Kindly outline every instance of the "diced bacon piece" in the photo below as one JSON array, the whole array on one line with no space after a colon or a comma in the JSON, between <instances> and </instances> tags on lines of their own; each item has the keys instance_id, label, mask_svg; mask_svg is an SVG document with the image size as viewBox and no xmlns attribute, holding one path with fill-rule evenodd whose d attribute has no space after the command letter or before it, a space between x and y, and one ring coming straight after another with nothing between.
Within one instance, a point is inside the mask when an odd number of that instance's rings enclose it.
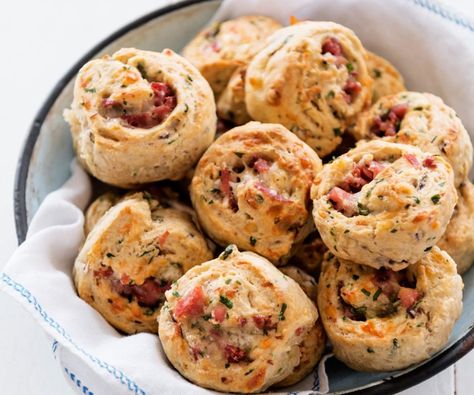
<instances>
[{"instance_id":1,"label":"diced bacon piece","mask_svg":"<svg viewBox=\"0 0 474 395\"><path fill-rule=\"evenodd\" d=\"M195 361L197 361L200 356L201 356L202 352L202 351L199 347L195 346L191 346L190 349L192 354Z\"/></svg>"},{"instance_id":2,"label":"diced bacon piece","mask_svg":"<svg viewBox=\"0 0 474 395\"><path fill-rule=\"evenodd\" d=\"M120 103L113 99L107 98L102 100L102 106L106 108L108 108L120 106Z\"/></svg>"},{"instance_id":3,"label":"diced bacon piece","mask_svg":"<svg viewBox=\"0 0 474 395\"><path fill-rule=\"evenodd\" d=\"M268 331L274 329L276 329L277 325L276 323L272 323L272 316L254 315L252 318L256 327L261 330Z\"/></svg>"},{"instance_id":4,"label":"diced bacon piece","mask_svg":"<svg viewBox=\"0 0 474 395\"><path fill-rule=\"evenodd\" d=\"M352 77L350 77L343 88L343 92L345 93L344 98L347 103L350 104L353 100L360 92L362 88L361 84L356 80Z\"/></svg>"},{"instance_id":5,"label":"diced bacon piece","mask_svg":"<svg viewBox=\"0 0 474 395\"><path fill-rule=\"evenodd\" d=\"M139 285L134 285L130 286L131 291L136 298L138 303L143 306L150 307L154 307L162 300L164 296L164 292L170 288L171 284L167 283L163 285L158 283L153 277L150 277L145 280L143 284Z\"/></svg>"},{"instance_id":6,"label":"diced bacon piece","mask_svg":"<svg viewBox=\"0 0 474 395\"><path fill-rule=\"evenodd\" d=\"M299 336L303 333L303 329L302 327L298 327L295 331L295 335L298 336Z\"/></svg>"},{"instance_id":7,"label":"diced bacon piece","mask_svg":"<svg viewBox=\"0 0 474 395\"><path fill-rule=\"evenodd\" d=\"M341 56L342 54L342 47L338 40L337 39L333 37L328 37L330 38L326 38L322 44L322 53L330 53L335 56Z\"/></svg>"},{"instance_id":8,"label":"diced bacon piece","mask_svg":"<svg viewBox=\"0 0 474 395\"><path fill-rule=\"evenodd\" d=\"M372 161L369 166L368 168L372 173L372 178L375 178L384 168L385 170L386 165L377 161Z\"/></svg>"},{"instance_id":9,"label":"diced bacon piece","mask_svg":"<svg viewBox=\"0 0 474 395\"><path fill-rule=\"evenodd\" d=\"M224 348L224 353L226 358L229 363L237 363L243 360L247 359L247 354L245 351L238 347L233 345L227 344Z\"/></svg>"},{"instance_id":10,"label":"diced bacon piece","mask_svg":"<svg viewBox=\"0 0 474 395\"><path fill-rule=\"evenodd\" d=\"M229 205L233 211L237 211L238 209L238 205L232 190L232 188L230 185L230 170L226 168L221 170L220 181L221 185L220 188L222 193L228 198L229 204Z\"/></svg>"},{"instance_id":11,"label":"diced bacon piece","mask_svg":"<svg viewBox=\"0 0 474 395\"><path fill-rule=\"evenodd\" d=\"M120 282L123 284L129 284L130 280L130 276L125 273L123 274L122 274L120 278Z\"/></svg>"},{"instance_id":12,"label":"diced bacon piece","mask_svg":"<svg viewBox=\"0 0 474 395\"><path fill-rule=\"evenodd\" d=\"M221 48L218 42L217 41L213 41L210 46L213 51L215 52L219 52L221 49Z\"/></svg>"},{"instance_id":13,"label":"diced bacon piece","mask_svg":"<svg viewBox=\"0 0 474 395\"><path fill-rule=\"evenodd\" d=\"M398 293L398 297L403 307L407 308L405 309L410 309L419 299L421 295L420 294L416 289L401 287Z\"/></svg>"},{"instance_id":14,"label":"diced bacon piece","mask_svg":"<svg viewBox=\"0 0 474 395\"><path fill-rule=\"evenodd\" d=\"M221 305L217 305L213 312L213 316L216 321L218 322L222 322L225 320L227 312L227 310L225 306L220 304Z\"/></svg>"},{"instance_id":15,"label":"diced bacon piece","mask_svg":"<svg viewBox=\"0 0 474 395\"><path fill-rule=\"evenodd\" d=\"M328 194L328 199L332 202L335 209L340 212L347 216L353 216L357 211L357 205L358 195L347 192L342 189L338 187L334 187Z\"/></svg>"},{"instance_id":16,"label":"diced bacon piece","mask_svg":"<svg viewBox=\"0 0 474 395\"><path fill-rule=\"evenodd\" d=\"M380 268L382 269L377 270L375 274L372 279L372 282L381 289L383 294L390 298L395 295L397 295L398 291L400 287L398 282L399 280L399 275L393 271L385 268Z\"/></svg>"},{"instance_id":17,"label":"diced bacon piece","mask_svg":"<svg viewBox=\"0 0 474 395\"><path fill-rule=\"evenodd\" d=\"M417 168L421 167L420 166L420 164L416 156L412 154L405 154L404 157L410 164Z\"/></svg>"},{"instance_id":18,"label":"diced bacon piece","mask_svg":"<svg viewBox=\"0 0 474 395\"><path fill-rule=\"evenodd\" d=\"M268 187L261 182L257 182L256 184L255 182L255 188L266 195L267 197L279 202L288 203L294 202L292 200L285 197L280 194L274 190Z\"/></svg>"},{"instance_id":19,"label":"diced bacon piece","mask_svg":"<svg viewBox=\"0 0 474 395\"><path fill-rule=\"evenodd\" d=\"M174 312L174 316L178 319L196 316L203 314L204 309L206 300L204 292L201 286L197 286L186 294L182 299L180 299L176 305Z\"/></svg>"},{"instance_id":20,"label":"diced bacon piece","mask_svg":"<svg viewBox=\"0 0 474 395\"><path fill-rule=\"evenodd\" d=\"M264 159L260 158L259 158L255 161L254 166L253 166L258 173L264 173L268 171L270 167L270 163Z\"/></svg>"},{"instance_id":21,"label":"diced bacon piece","mask_svg":"<svg viewBox=\"0 0 474 395\"><path fill-rule=\"evenodd\" d=\"M394 136L398 132L400 128L400 124L406 114L408 110L408 105L403 103L393 106L388 112L381 116L377 116L374 118L373 125L371 129L373 133L380 137L389 136Z\"/></svg>"},{"instance_id":22,"label":"diced bacon piece","mask_svg":"<svg viewBox=\"0 0 474 395\"><path fill-rule=\"evenodd\" d=\"M94 278L95 277L100 277L107 278L111 276L114 273L111 267L101 267L98 269L93 271Z\"/></svg>"},{"instance_id":23,"label":"diced bacon piece","mask_svg":"<svg viewBox=\"0 0 474 395\"><path fill-rule=\"evenodd\" d=\"M424 166L431 169L436 169L436 163L433 157L430 156L425 159L424 158L423 165Z\"/></svg>"},{"instance_id":24,"label":"diced bacon piece","mask_svg":"<svg viewBox=\"0 0 474 395\"><path fill-rule=\"evenodd\" d=\"M240 317L239 320L239 325L240 327L244 327L247 323L247 318L243 317Z\"/></svg>"}]
</instances>

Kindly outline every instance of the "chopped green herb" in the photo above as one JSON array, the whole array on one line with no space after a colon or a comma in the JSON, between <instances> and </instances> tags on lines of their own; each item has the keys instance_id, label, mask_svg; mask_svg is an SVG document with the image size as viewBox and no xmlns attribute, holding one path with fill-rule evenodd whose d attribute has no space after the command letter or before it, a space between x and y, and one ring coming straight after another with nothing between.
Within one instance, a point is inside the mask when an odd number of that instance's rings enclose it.
<instances>
[{"instance_id":1,"label":"chopped green herb","mask_svg":"<svg viewBox=\"0 0 474 395\"><path fill-rule=\"evenodd\" d=\"M190 75L186 75L188 76L186 77L189 82L192 82L193 80L191 76Z\"/></svg>"},{"instance_id":2,"label":"chopped green herb","mask_svg":"<svg viewBox=\"0 0 474 395\"><path fill-rule=\"evenodd\" d=\"M422 106L418 106L416 107L412 110L419 111L423 110L423 107Z\"/></svg>"},{"instance_id":3,"label":"chopped green herb","mask_svg":"<svg viewBox=\"0 0 474 395\"><path fill-rule=\"evenodd\" d=\"M206 314L201 317L206 321L210 320L212 318L211 314Z\"/></svg>"},{"instance_id":4,"label":"chopped green herb","mask_svg":"<svg viewBox=\"0 0 474 395\"><path fill-rule=\"evenodd\" d=\"M380 295L382 291L381 288L378 288L375 292L373 296L373 300L376 301Z\"/></svg>"},{"instance_id":5,"label":"chopped green herb","mask_svg":"<svg viewBox=\"0 0 474 395\"><path fill-rule=\"evenodd\" d=\"M431 250L432 248L432 246L425 248L424 252L427 252Z\"/></svg>"},{"instance_id":6,"label":"chopped green herb","mask_svg":"<svg viewBox=\"0 0 474 395\"><path fill-rule=\"evenodd\" d=\"M111 258L115 257L115 255L109 252L107 252L106 255L107 258Z\"/></svg>"},{"instance_id":7,"label":"chopped green herb","mask_svg":"<svg viewBox=\"0 0 474 395\"><path fill-rule=\"evenodd\" d=\"M224 251L223 251L219 257L220 259L225 260L229 257L230 253L231 255L233 251L233 247L232 245L228 245Z\"/></svg>"},{"instance_id":8,"label":"chopped green herb","mask_svg":"<svg viewBox=\"0 0 474 395\"><path fill-rule=\"evenodd\" d=\"M347 228L344 232L344 234L350 233L350 230L348 229Z\"/></svg>"},{"instance_id":9,"label":"chopped green herb","mask_svg":"<svg viewBox=\"0 0 474 395\"><path fill-rule=\"evenodd\" d=\"M394 349L400 348L399 340L397 338L393 338L392 342L393 346L393 350Z\"/></svg>"},{"instance_id":10,"label":"chopped green herb","mask_svg":"<svg viewBox=\"0 0 474 395\"><path fill-rule=\"evenodd\" d=\"M371 293L370 291L369 291L364 288L363 289L362 287L361 292L368 297L370 297Z\"/></svg>"},{"instance_id":11,"label":"chopped green herb","mask_svg":"<svg viewBox=\"0 0 474 395\"><path fill-rule=\"evenodd\" d=\"M187 103L185 103L184 106L185 106L184 113L187 113L189 111L189 107Z\"/></svg>"},{"instance_id":12,"label":"chopped green herb","mask_svg":"<svg viewBox=\"0 0 474 395\"><path fill-rule=\"evenodd\" d=\"M244 374L246 376L253 372L254 370L255 369L251 369Z\"/></svg>"},{"instance_id":13,"label":"chopped green herb","mask_svg":"<svg viewBox=\"0 0 474 395\"><path fill-rule=\"evenodd\" d=\"M420 200L417 196L413 196L413 198L416 204L420 204Z\"/></svg>"},{"instance_id":14,"label":"chopped green herb","mask_svg":"<svg viewBox=\"0 0 474 395\"><path fill-rule=\"evenodd\" d=\"M349 61L346 65L347 70L350 72L352 72L354 69L353 64L350 62Z\"/></svg>"},{"instance_id":15,"label":"chopped green herb","mask_svg":"<svg viewBox=\"0 0 474 395\"><path fill-rule=\"evenodd\" d=\"M150 308L149 308L144 311L144 315L148 316L152 316L154 314L155 310L156 309Z\"/></svg>"},{"instance_id":16,"label":"chopped green herb","mask_svg":"<svg viewBox=\"0 0 474 395\"><path fill-rule=\"evenodd\" d=\"M341 129L339 128L333 128L333 133L334 131L335 136L341 136L342 134Z\"/></svg>"},{"instance_id":17,"label":"chopped green herb","mask_svg":"<svg viewBox=\"0 0 474 395\"><path fill-rule=\"evenodd\" d=\"M431 199L434 204L438 204L441 198L442 197L438 194L436 194L432 196L431 195Z\"/></svg>"},{"instance_id":18,"label":"chopped green herb","mask_svg":"<svg viewBox=\"0 0 474 395\"><path fill-rule=\"evenodd\" d=\"M96 93L96 89L94 88L85 88L85 90L84 88L85 92L90 93Z\"/></svg>"},{"instance_id":19,"label":"chopped green herb","mask_svg":"<svg viewBox=\"0 0 474 395\"><path fill-rule=\"evenodd\" d=\"M226 297L222 295L220 295L219 299L220 303L224 304L227 308L231 309L233 308L233 304L231 300Z\"/></svg>"},{"instance_id":20,"label":"chopped green herb","mask_svg":"<svg viewBox=\"0 0 474 395\"><path fill-rule=\"evenodd\" d=\"M374 353L375 351L370 347L368 347L367 350L368 353Z\"/></svg>"},{"instance_id":21,"label":"chopped green herb","mask_svg":"<svg viewBox=\"0 0 474 395\"><path fill-rule=\"evenodd\" d=\"M262 196L258 194L256 194L255 197L256 201L260 204L264 202L264 200L263 196Z\"/></svg>"},{"instance_id":22,"label":"chopped green herb","mask_svg":"<svg viewBox=\"0 0 474 395\"><path fill-rule=\"evenodd\" d=\"M225 365L225 369L229 368L230 367L230 363L226 363Z\"/></svg>"},{"instance_id":23,"label":"chopped green herb","mask_svg":"<svg viewBox=\"0 0 474 395\"><path fill-rule=\"evenodd\" d=\"M361 215L366 216L370 214L370 210L365 206L362 204L358 202L357 205L359 213L359 215Z\"/></svg>"},{"instance_id":24,"label":"chopped green herb","mask_svg":"<svg viewBox=\"0 0 474 395\"><path fill-rule=\"evenodd\" d=\"M227 284L227 285L231 283L232 279L230 278L229 278L225 280L225 284Z\"/></svg>"},{"instance_id":25,"label":"chopped green herb","mask_svg":"<svg viewBox=\"0 0 474 395\"><path fill-rule=\"evenodd\" d=\"M256 245L257 241L257 239L255 237L251 236L250 236L249 240L251 245L254 246Z\"/></svg>"},{"instance_id":26,"label":"chopped green herb","mask_svg":"<svg viewBox=\"0 0 474 395\"><path fill-rule=\"evenodd\" d=\"M208 201L209 206L210 205L214 203L214 201L212 199Z\"/></svg>"},{"instance_id":27,"label":"chopped green herb","mask_svg":"<svg viewBox=\"0 0 474 395\"><path fill-rule=\"evenodd\" d=\"M178 297L180 296L179 292L177 291L173 291L172 294L173 296Z\"/></svg>"},{"instance_id":28,"label":"chopped green herb","mask_svg":"<svg viewBox=\"0 0 474 395\"><path fill-rule=\"evenodd\" d=\"M327 99L332 98L336 97L335 96L335 94L333 90L330 90L326 96Z\"/></svg>"},{"instance_id":29,"label":"chopped green herb","mask_svg":"<svg viewBox=\"0 0 474 395\"><path fill-rule=\"evenodd\" d=\"M286 320L285 319L285 315L284 315L287 308L287 304L285 303L283 303L281 307L280 314L279 312L279 317L278 317L280 321Z\"/></svg>"},{"instance_id":30,"label":"chopped green herb","mask_svg":"<svg viewBox=\"0 0 474 395\"><path fill-rule=\"evenodd\" d=\"M373 71L374 77L376 78L380 78L382 76L382 72L378 69L374 68Z\"/></svg>"},{"instance_id":31,"label":"chopped green herb","mask_svg":"<svg viewBox=\"0 0 474 395\"><path fill-rule=\"evenodd\" d=\"M399 230L395 229L392 229L391 228L390 233L395 233Z\"/></svg>"},{"instance_id":32,"label":"chopped green herb","mask_svg":"<svg viewBox=\"0 0 474 395\"><path fill-rule=\"evenodd\" d=\"M237 157L242 158L242 157L244 154L245 153L239 152L234 152L234 153Z\"/></svg>"},{"instance_id":33,"label":"chopped green herb","mask_svg":"<svg viewBox=\"0 0 474 395\"><path fill-rule=\"evenodd\" d=\"M142 63L138 63L136 67L137 69L140 73L142 77L142 78L147 79L147 74L145 69L145 65Z\"/></svg>"},{"instance_id":34,"label":"chopped green herb","mask_svg":"<svg viewBox=\"0 0 474 395\"><path fill-rule=\"evenodd\" d=\"M355 274L353 274L352 277L353 280L358 280L359 279L359 275Z\"/></svg>"}]
</instances>

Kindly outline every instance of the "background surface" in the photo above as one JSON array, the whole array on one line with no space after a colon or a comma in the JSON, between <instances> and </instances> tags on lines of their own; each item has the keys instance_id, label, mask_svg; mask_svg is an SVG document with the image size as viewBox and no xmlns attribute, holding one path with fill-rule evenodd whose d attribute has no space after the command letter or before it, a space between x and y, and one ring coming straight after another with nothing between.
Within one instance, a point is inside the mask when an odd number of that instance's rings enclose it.
<instances>
[{"instance_id":1,"label":"background surface","mask_svg":"<svg viewBox=\"0 0 474 395\"><path fill-rule=\"evenodd\" d=\"M2 139L0 145L0 252L0 270L17 246L13 214L13 184L17 161L31 121L56 82L81 56L99 41L133 19L174 1L167 0L113 1L82 0L78 2L53 0L17 0L3 6L0 15L0 122ZM4 294L0 294L1 327L0 346L0 371L1 395L69 395L73 394L54 359L51 350L51 344L30 316L15 302ZM404 395L466 395L474 393L474 351L454 365L433 378L402 393ZM445 4L457 9L474 20L474 2L470 0L445 0Z\"/></svg>"}]
</instances>

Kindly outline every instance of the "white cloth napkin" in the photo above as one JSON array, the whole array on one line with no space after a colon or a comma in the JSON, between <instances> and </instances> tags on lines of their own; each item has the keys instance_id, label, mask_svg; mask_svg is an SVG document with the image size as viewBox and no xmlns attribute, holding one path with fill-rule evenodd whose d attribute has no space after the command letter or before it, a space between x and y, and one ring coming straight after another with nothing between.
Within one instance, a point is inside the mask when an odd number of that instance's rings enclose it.
<instances>
[{"instance_id":1,"label":"white cloth napkin","mask_svg":"<svg viewBox=\"0 0 474 395\"><path fill-rule=\"evenodd\" d=\"M110 394L209 394L213 392L196 386L185 380L167 362L156 335L142 334L122 337L93 309L76 295L71 277L72 264L83 239L83 210L90 199L91 185L89 178L77 164L72 164L73 175L63 187L49 195L41 205L30 226L27 239L13 255L1 275L1 288L20 302L32 315L52 340L52 348L63 372L77 393L89 395ZM287 24L291 14L300 19L331 20L348 26L354 30L366 47L386 57L400 69L410 89L431 92L440 96L457 111L469 131L474 131L474 112L470 110L474 97L474 27L467 21L445 11L432 2L421 0L393 0L389 2L368 0L225 0L215 18L224 19L246 14L257 13L270 15ZM286 390L316 393L328 392L328 382L324 370L324 364L320 364L319 369L300 383Z\"/></svg>"}]
</instances>

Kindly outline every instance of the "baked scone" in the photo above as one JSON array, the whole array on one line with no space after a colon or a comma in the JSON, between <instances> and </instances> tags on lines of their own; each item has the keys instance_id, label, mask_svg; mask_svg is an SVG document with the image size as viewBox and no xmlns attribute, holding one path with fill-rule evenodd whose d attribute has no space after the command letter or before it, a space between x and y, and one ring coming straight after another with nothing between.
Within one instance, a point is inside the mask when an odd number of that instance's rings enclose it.
<instances>
[{"instance_id":1,"label":"baked scone","mask_svg":"<svg viewBox=\"0 0 474 395\"><path fill-rule=\"evenodd\" d=\"M317 308L307 297L297 283L284 275L267 260L251 252L239 252L235 246L229 245L218 258L195 267L189 271L166 292L166 301L159 317L159 336L164 350L171 363L183 376L201 386L225 392L238 392L245 393L260 392L288 377L301 360L301 345L309 332L313 329L318 316Z\"/></svg>"},{"instance_id":2,"label":"baked scone","mask_svg":"<svg viewBox=\"0 0 474 395\"><path fill-rule=\"evenodd\" d=\"M402 369L427 359L442 348L447 342L452 329L462 310L462 295L463 281L456 271L456 265L449 255L436 246L417 263L404 270L396 272L384 268L376 270L364 265L359 265L337 258L330 253L326 255L319 281L318 296L319 311L327 334L332 344L335 356L353 369L363 371L389 371Z\"/></svg>"},{"instance_id":3,"label":"baked scone","mask_svg":"<svg viewBox=\"0 0 474 395\"><path fill-rule=\"evenodd\" d=\"M308 273L315 278L319 278L320 269L324 254L328 250L326 246L323 242L318 232L314 231L308 236L305 239L297 248L295 254L291 258L289 262L290 265L294 265L303 269Z\"/></svg>"},{"instance_id":4,"label":"baked scone","mask_svg":"<svg viewBox=\"0 0 474 395\"><path fill-rule=\"evenodd\" d=\"M242 125L252 120L248 113L245 102L245 89L244 91L245 84L246 66L241 66L235 70L229 80L228 84L220 95L217 101L217 113L220 118L227 120L237 125Z\"/></svg>"},{"instance_id":5,"label":"baked scone","mask_svg":"<svg viewBox=\"0 0 474 395\"><path fill-rule=\"evenodd\" d=\"M426 252L438 242L444 232L453 212L457 199L457 195L453 183L453 172L451 167L442 157L423 152L416 147L377 140L373 140L360 145L326 165L316 178L312 191L314 207L313 214L316 226L324 243L333 254L341 258L378 268L385 266L393 270L399 270L419 261Z\"/></svg>"},{"instance_id":6,"label":"baked scone","mask_svg":"<svg viewBox=\"0 0 474 395\"><path fill-rule=\"evenodd\" d=\"M212 88L216 97L224 90L231 76L238 67L247 64L262 47L265 40L270 34L281 27L279 23L270 17L257 15L248 15L221 22L216 22L202 30L182 51L183 56L196 66Z\"/></svg>"},{"instance_id":7,"label":"baked scone","mask_svg":"<svg viewBox=\"0 0 474 395\"><path fill-rule=\"evenodd\" d=\"M449 107L438 97L427 93L411 92L401 92L394 95L383 97L367 111L359 116L353 133L356 139L371 139L382 138L388 141L414 145L427 152L442 155L453 167L456 188L465 180L472 165L473 148L470 138L461 121L457 116L454 110Z\"/></svg>"},{"instance_id":8,"label":"baked scone","mask_svg":"<svg viewBox=\"0 0 474 395\"><path fill-rule=\"evenodd\" d=\"M316 303L317 291L317 282L315 278L309 274L304 271L304 270L293 265L287 265L279 268L285 275L291 278L298 283L310 300Z\"/></svg>"},{"instance_id":9,"label":"baked scone","mask_svg":"<svg viewBox=\"0 0 474 395\"><path fill-rule=\"evenodd\" d=\"M81 68L75 82L74 97L70 110L65 110L64 117L70 125L75 151L80 162L88 172L100 180L109 184L125 187L167 179L179 179L191 168L214 139L216 120L214 98L208 83L190 62L167 48L160 53L129 48L120 50L113 55L90 61Z\"/></svg>"},{"instance_id":10,"label":"baked scone","mask_svg":"<svg viewBox=\"0 0 474 395\"><path fill-rule=\"evenodd\" d=\"M137 193L125 198L106 212L89 234L74 264L73 277L79 296L93 307L114 327L128 334L143 332L156 333L159 310L164 300L164 292L190 268L212 258L212 254L203 238L186 213L172 208L162 208L158 201L143 193Z\"/></svg>"},{"instance_id":11,"label":"baked scone","mask_svg":"<svg viewBox=\"0 0 474 395\"><path fill-rule=\"evenodd\" d=\"M373 80L372 89L372 104L382 97L395 94L402 91L406 91L403 78L397 69L387 60L367 50L367 65L369 73Z\"/></svg>"},{"instance_id":12,"label":"baked scone","mask_svg":"<svg viewBox=\"0 0 474 395\"><path fill-rule=\"evenodd\" d=\"M309 192L312 181L322 167L321 161L313 150L281 125L250 122L245 125L234 128L221 136L210 146L198 163L191 185L191 199L200 223L207 234L220 245L236 244L240 249L253 251L267 258L277 265L285 264L296 245L308 235L312 228Z\"/></svg>"},{"instance_id":13,"label":"baked scone","mask_svg":"<svg viewBox=\"0 0 474 395\"><path fill-rule=\"evenodd\" d=\"M85 213L84 232L85 236L87 236L106 212L120 200L120 195L110 192L106 193L101 195L92 202L87 209Z\"/></svg>"},{"instance_id":14,"label":"baked scone","mask_svg":"<svg viewBox=\"0 0 474 395\"><path fill-rule=\"evenodd\" d=\"M248 66L245 81L245 97L247 110L253 119L263 122L271 122L283 124L314 149L320 157L330 154L341 141L341 136L350 119L370 105L372 80L369 75L366 63L366 52L359 40L351 30L336 23L306 21L279 30L269 37L265 46L253 59Z\"/></svg>"},{"instance_id":15,"label":"baked scone","mask_svg":"<svg viewBox=\"0 0 474 395\"><path fill-rule=\"evenodd\" d=\"M444 234L437 244L442 249L446 251L453 259L456 262L458 273L463 274L470 268L474 261L474 185L469 181L465 181L458 190L458 201L453 214Z\"/></svg>"}]
</instances>

